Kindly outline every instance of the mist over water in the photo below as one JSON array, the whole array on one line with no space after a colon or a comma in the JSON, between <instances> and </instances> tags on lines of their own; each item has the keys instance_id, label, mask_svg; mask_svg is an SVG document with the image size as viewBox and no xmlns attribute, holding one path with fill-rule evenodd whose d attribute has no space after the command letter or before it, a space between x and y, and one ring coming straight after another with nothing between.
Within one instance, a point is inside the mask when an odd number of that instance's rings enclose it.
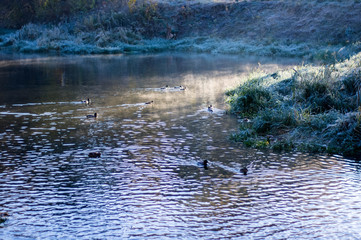
<instances>
[{"instance_id":1,"label":"mist over water","mask_svg":"<svg viewBox=\"0 0 361 240\"><path fill-rule=\"evenodd\" d=\"M257 67L269 72L299 63L298 60L283 59L243 58L233 56L174 54L154 55L73 56L69 57L43 56L2 56L0 67L0 210L10 215L5 223L0 224L0 239L186 239L330 239L361 239L359 228L361 221L361 165L357 161L335 156L324 156L296 153L282 154L245 148L229 140L229 135L238 128L237 119L225 113L224 91L238 85L241 77ZM101 152L101 158L88 158L89 152ZM239 172L242 167L248 167L248 176ZM85 117L96 112L97 119ZM201 164L208 159L208 170ZM89 98L91 105L80 102ZM208 111L209 104L213 105L213 112ZM185 86L187 90L180 90L179 86Z\"/></svg>"}]
</instances>

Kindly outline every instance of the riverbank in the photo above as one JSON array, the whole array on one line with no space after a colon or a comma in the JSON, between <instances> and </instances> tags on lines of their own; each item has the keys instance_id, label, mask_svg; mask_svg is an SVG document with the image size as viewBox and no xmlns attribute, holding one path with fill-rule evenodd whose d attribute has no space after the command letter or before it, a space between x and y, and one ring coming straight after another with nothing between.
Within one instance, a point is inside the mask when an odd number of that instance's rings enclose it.
<instances>
[{"instance_id":1,"label":"riverbank","mask_svg":"<svg viewBox=\"0 0 361 240\"><path fill-rule=\"evenodd\" d=\"M231 105L230 112L238 116L240 120L240 130L231 137L235 141L243 142L247 146L259 148L270 148L274 150L296 150L311 152L323 152L360 157L361 149L361 52L347 60L338 63L320 67L310 66L303 66L270 74L265 74L259 71L252 74L237 88L227 92L227 102Z\"/></svg>"},{"instance_id":2,"label":"riverbank","mask_svg":"<svg viewBox=\"0 0 361 240\"><path fill-rule=\"evenodd\" d=\"M354 1L339 2L335 1L329 1L320 3L316 1L299 2L287 1L248 1L221 3L207 3L175 1L166 3L161 2L146 1L133 6L115 5L107 5L88 12L66 17L59 21L45 24L39 21L22 26L19 30L2 34L0 38L0 48L4 51L35 53L84 54L141 53L168 51L197 52L232 54L247 54L268 56L302 57L313 60L330 61L337 59L343 59L361 50L361 27L358 14L361 10L361 3Z\"/></svg>"}]
</instances>

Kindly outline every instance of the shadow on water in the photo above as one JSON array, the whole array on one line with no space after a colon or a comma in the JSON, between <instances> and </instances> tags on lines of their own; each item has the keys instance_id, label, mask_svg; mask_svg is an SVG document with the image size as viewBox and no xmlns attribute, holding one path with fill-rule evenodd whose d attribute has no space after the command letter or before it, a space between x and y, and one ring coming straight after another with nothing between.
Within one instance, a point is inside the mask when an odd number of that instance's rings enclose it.
<instances>
[{"instance_id":1,"label":"shadow on water","mask_svg":"<svg viewBox=\"0 0 361 240\"><path fill-rule=\"evenodd\" d=\"M244 59L232 56L163 54L159 55L59 57L21 58L9 57L0 64L0 105L0 210L10 215L1 225L0 238L60 238L67 237L80 239L99 238L150 238L240 238L245 237L257 239L306 238L360 238L359 227L361 222L360 163L337 156L319 156L297 153L281 154L244 148L228 139L230 133L237 128L237 120L225 113L224 91L239 83L240 76L259 66L266 71L289 66L297 62L269 59ZM88 158L90 152L100 152L102 157ZM81 103L81 99L91 98L91 104ZM186 91L173 88L179 85L186 86ZM85 118L90 114L98 113L98 118ZM247 166L247 176L239 171ZM213 104L213 112L208 111L209 104Z\"/></svg>"}]
</instances>

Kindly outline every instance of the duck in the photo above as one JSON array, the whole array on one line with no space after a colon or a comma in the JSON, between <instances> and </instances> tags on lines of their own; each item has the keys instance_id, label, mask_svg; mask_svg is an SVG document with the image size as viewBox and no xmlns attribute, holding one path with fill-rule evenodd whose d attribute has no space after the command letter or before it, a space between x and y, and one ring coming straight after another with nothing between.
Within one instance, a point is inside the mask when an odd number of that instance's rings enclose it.
<instances>
[{"instance_id":1,"label":"duck","mask_svg":"<svg viewBox=\"0 0 361 240\"><path fill-rule=\"evenodd\" d=\"M7 218L9 217L9 214L6 212L0 212L0 224L5 222L6 220L7 222Z\"/></svg>"},{"instance_id":2,"label":"duck","mask_svg":"<svg viewBox=\"0 0 361 240\"><path fill-rule=\"evenodd\" d=\"M181 85L179 86L175 86L174 89L185 90L186 90L186 87Z\"/></svg>"},{"instance_id":3,"label":"duck","mask_svg":"<svg viewBox=\"0 0 361 240\"><path fill-rule=\"evenodd\" d=\"M268 145L270 145L272 140L273 136L269 135L267 135L266 140Z\"/></svg>"},{"instance_id":4,"label":"duck","mask_svg":"<svg viewBox=\"0 0 361 240\"><path fill-rule=\"evenodd\" d=\"M94 115L88 115L85 117L90 118L97 118L97 113L94 113Z\"/></svg>"},{"instance_id":5,"label":"duck","mask_svg":"<svg viewBox=\"0 0 361 240\"><path fill-rule=\"evenodd\" d=\"M278 73L274 73L270 75L271 77L275 79L279 77L279 74Z\"/></svg>"},{"instance_id":6,"label":"duck","mask_svg":"<svg viewBox=\"0 0 361 240\"><path fill-rule=\"evenodd\" d=\"M245 167L244 167L240 169L240 173L241 172L245 175L247 175L248 171L249 170Z\"/></svg>"},{"instance_id":7,"label":"duck","mask_svg":"<svg viewBox=\"0 0 361 240\"><path fill-rule=\"evenodd\" d=\"M243 121L245 123L251 123L252 121L251 120L247 118L243 118L242 122Z\"/></svg>"},{"instance_id":8,"label":"duck","mask_svg":"<svg viewBox=\"0 0 361 240\"><path fill-rule=\"evenodd\" d=\"M101 157L101 153L99 152L91 152L87 155L91 158L100 158Z\"/></svg>"},{"instance_id":9,"label":"duck","mask_svg":"<svg viewBox=\"0 0 361 240\"><path fill-rule=\"evenodd\" d=\"M208 106L208 111L211 112L213 112L213 106L211 105Z\"/></svg>"},{"instance_id":10,"label":"duck","mask_svg":"<svg viewBox=\"0 0 361 240\"><path fill-rule=\"evenodd\" d=\"M91 100L89 98L86 100L81 100L81 102L87 105L90 105L91 104Z\"/></svg>"},{"instance_id":11,"label":"duck","mask_svg":"<svg viewBox=\"0 0 361 240\"><path fill-rule=\"evenodd\" d=\"M166 86L160 88L163 90L169 88L169 85L165 85Z\"/></svg>"},{"instance_id":12,"label":"duck","mask_svg":"<svg viewBox=\"0 0 361 240\"><path fill-rule=\"evenodd\" d=\"M155 101L151 100L153 101L146 102L145 104L151 104Z\"/></svg>"},{"instance_id":13,"label":"duck","mask_svg":"<svg viewBox=\"0 0 361 240\"><path fill-rule=\"evenodd\" d=\"M208 168L208 160L204 160L202 164L205 169L207 170Z\"/></svg>"},{"instance_id":14,"label":"duck","mask_svg":"<svg viewBox=\"0 0 361 240\"><path fill-rule=\"evenodd\" d=\"M127 149L123 149L125 150L122 150L122 152L128 155L132 154L131 153L131 151Z\"/></svg>"}]
</instances>

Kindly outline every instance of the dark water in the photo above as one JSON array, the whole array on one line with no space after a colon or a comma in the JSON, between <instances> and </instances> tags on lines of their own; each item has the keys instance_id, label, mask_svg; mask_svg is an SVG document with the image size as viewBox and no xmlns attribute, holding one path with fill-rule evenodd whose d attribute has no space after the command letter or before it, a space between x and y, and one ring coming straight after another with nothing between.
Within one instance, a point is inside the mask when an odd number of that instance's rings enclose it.
<instances>
[{"instance_id":1,"label":"dark water","mask_svg":"<svg viewBox=\"0 0 361 240\"><path fill-rule=\"evenodd\" d=\"M259 66L266 71L293 64L298 61L263 59L244 59L228 56L163 54L159 55L69 57L25 57L4 56L0 64L0 212L7 212L10 216L0 226L0 239L295 239L361 239L361 166L358 162L337 156L316 156L298 153L280 154L247 149L228 140L229 133L237 129L237 119L225 114L224 91L238 83L240 76ZM89 152L101 152L101 158L88 158ZM244 165L250 169L247 176L242 175L239 171ZM96 119L87 119L86 115L96 113L100 116ZM92 105L83 104L80 99L92 99ZM200 163L204 160L210 161L207 170ZM208 104L213 104L214 113L207 111ZM187 87L185 91L173 88L180 85ZM169 84L168 90L160 88ZM152 105L143 103L153 101Z\"/></svg>"}]
</instances>

